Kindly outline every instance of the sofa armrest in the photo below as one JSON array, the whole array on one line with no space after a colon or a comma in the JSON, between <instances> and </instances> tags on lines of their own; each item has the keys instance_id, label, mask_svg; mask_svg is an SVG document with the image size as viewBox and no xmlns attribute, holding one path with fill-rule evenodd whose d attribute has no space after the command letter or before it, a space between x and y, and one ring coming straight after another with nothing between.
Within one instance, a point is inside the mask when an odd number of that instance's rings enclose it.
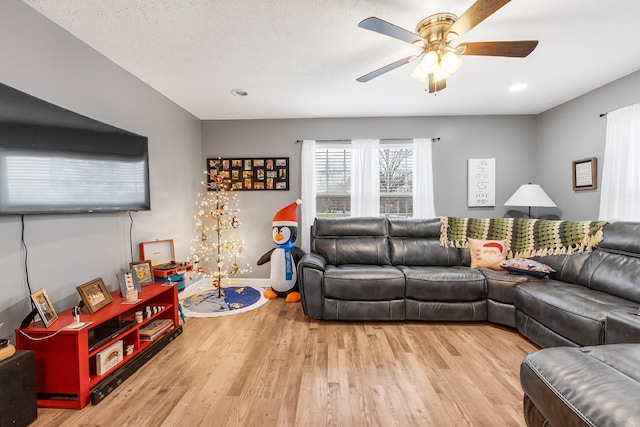
<instances>
[{"instance_id":1,"label":"sofa armrest","mask_svg":"<svg viewBox=\"0 0 640 427\"><path fill-rule=\"evenodd\" d=\"M312 268L324 272L327 263L325 259L321 255L314 253L308 253L299 261L298 266L302 266L304 268Z\"/></svg>"},{"instance_id":2,"label":"sofa armrest","mask_svg":"<svg viewBox=\"0 0 640 427\"><path fill-rule=\"evenodd\" d=\"M297 266L297 281L301 297L301 301L303 310L306 315L312 318L323 319L323 302L324 294L323 289L324 277L324 273L327 262L323 257L315 253L307 253L300 261Z\"/></svg>"},{"instance_id":3,"label":"sofa armrest","mask_svg":"<svg viewBox=\"0 0 640 427\"><path fill-rule=\"evenodd\" d=\"M623 311L612 311L607 314L605 326L605 344L632 343L640 343L640 317L637 313L637 311L631 312ZM633 310L629 308L629 311Z\"/></svg>"}]
</instances>

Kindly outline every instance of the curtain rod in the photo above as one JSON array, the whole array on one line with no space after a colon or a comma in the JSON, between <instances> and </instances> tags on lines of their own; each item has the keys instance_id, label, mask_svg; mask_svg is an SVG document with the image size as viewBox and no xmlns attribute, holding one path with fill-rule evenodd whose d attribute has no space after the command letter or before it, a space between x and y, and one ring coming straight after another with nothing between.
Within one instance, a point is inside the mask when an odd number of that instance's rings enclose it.
<instances>
[{"instance_id":1,"label":"curtain rod","mask_svg":"<svg viewBox=\"0 0 640 427\"><path fill-rule=\"evenodd\" d=\"M349 142L352 140L348 140L344 139L346 140L315 140L318 142ZM406 139L414 139L412 138L388 138L386 139L381 139L381 141L397 140ZM432 142L435 142L440 141L441 137L432 137L434 138L430 138ZM295 142L296 144L301 143L304 141L302 140L296 140Z\"/></svg>"},{"instance_id":2,"label":"curtain rod","mask_svg":"<svg viewBox=\"0 0 640 427\"><path fill-rule=\"evenodd\" d=\"M603 117L607 116L608 113L603 113L599 114L599 117Z\"/></svg>"}]
</instances>

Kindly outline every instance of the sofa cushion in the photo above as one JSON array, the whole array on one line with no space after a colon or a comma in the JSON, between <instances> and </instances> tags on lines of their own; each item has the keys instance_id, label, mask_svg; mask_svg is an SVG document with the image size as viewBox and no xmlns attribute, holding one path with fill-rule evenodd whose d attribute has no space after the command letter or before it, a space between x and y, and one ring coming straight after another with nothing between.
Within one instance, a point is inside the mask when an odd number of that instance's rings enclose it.
<instances>
[{"instance_id":1,"label":"sofa cushion","mask_svg":"<svg viewBox=\"0 0 640 427\"><path fill-rule=\"evenodd\" d=\"M595 345L604 344L604 326L606 318L608 312L625 307L634 307L638 304L619 297L601 292L588 289L582 286L570 284L553 280L541 280L520 284L515 291L514 301L516 308L558 334L580 345Z\"/></svg>"},{"instance_id":2,"label":"sofa cushion","mask_svg":"<svg viewBox=\"0 0 640 427\"><path fill-rule=\"evenodd\" d=\"M500 270L499 263L505 260L506 256L506 240L486 240L469 238L468 241L471 258L471 268L488 268L496 270Z\"/></svg>"},{"instance_id":3,"label":"sofa cushion","mask_svg":"<svg viewBox=\"0 0 640 427\"><path fill-rule=\"evenodd\" d=\"M390 239L390 247L391 264L396 265L427 266L448 266L461 265L460 251L455 248L442 247L436 239L401 238L396 237Z\"/></svg>"},{"instance_id":4,"label":"sofa cushion","mask_svg":"<svg viewBox=\"0 0 640 427\"><path fill-rule=\"evenodd\" d=\"M405 281L403 273L393 266L367 265L344 265L336 266L328 265L325 270L324 281L324 297L332 299L370 301L377 301L399 299L404 299Z\"/></svg>"},{"instance_id":5,"label":"sofa cushion","mask_svg":"<svg viewBox=\"0 0 640 427\"><path fill-rule=\"evenodd\" d=\"M495 270L483 268L478 270L485 276L487 284L487 298L496 301L513 305L514 301L514 293L517 285L528 281L539 280L533 276L512 274L504 270Z\"/></svg>"},{"instance_id":6,"label":"sofa cushion","mask_svg":"<svg viewBox=\"0 0 640 427\"><path fill-rule=\"evenodd\" d=\"M349 264L390 265L388 238L388 222L386 218L371 218L355 217L353 218L316 218L312 229L311 250L325 258L328 264L336 265Z\"/></svg>"},{"instance_id":7,"label":"sofa cushion","mask_svg":"<svg viewBox=\"0 0 640 427\"><path fill-rule=\"evenodd\" d=\"M440 266L423 267L413 266L399 266L399 268L406 277L406 298L423 301L441 301L452 302L485 300L486 296L486 282L482 273L476 270L461 266L444 267Z\"/></svg>"},{"instance_id":8,"label":"sofa cushion","mask_svg":"<svg viewBox=\"0 0 640 427\"><path fill-rule=\"evenodd\" d=\"M429 266L434 265L444 266L461 265L460 252L457 248L441 246L440 240L441 219L389 219L389 236L391 263L395 265Z\"/></svg>"},{"instance_id":9,"label":"sofa cushion","mask_svg":"<svg viewBox=\"0 0 640 427\"><path fill-rule=\"evenodd\" d=\"M640 303L640 258L636 255L631 255L603 250L598 249L592 253L582 269L577 283L595 290L601 291Z\"/></svg>"}]
</instances>

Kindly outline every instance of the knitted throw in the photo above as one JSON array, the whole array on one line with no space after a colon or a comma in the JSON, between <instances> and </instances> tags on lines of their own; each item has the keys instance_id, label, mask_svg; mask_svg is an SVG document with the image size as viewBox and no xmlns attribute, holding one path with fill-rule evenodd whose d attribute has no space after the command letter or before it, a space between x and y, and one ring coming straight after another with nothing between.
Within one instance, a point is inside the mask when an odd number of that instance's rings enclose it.
<instances>
[{"instance_id":1,"label":"knitted throw","mask_svg":"<svg viewBox=\"0 0 640 427\"><path fill-rule=\"evenodd\" d=\"M442 246L462 248L468 248L467 238L490 240L506 240L507 258L529 258L537 256L591 252L603 238L603 226L612 221L560 221L517 218L500 218L482 219L451 217L442 217L440 242Z\"/></svg>"}]
</instances>

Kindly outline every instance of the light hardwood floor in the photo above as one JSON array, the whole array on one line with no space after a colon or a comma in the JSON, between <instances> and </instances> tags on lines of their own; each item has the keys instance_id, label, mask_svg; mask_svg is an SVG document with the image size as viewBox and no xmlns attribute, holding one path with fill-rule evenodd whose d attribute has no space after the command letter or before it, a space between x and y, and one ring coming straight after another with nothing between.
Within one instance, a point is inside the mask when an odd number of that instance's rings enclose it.
<instances>
[{"instance_id":1,"label":"light hardwood floor","mask_svg":"<svg viewBox=\"0 0 640 427\"><path fill-rule=\"evenodd\" d=\"M522 411L522 393L519 381L519 366L526 354L538 348L513 330L485 323L351 322L316 321L305 316L299 303L285 303L283 299L276 299L255 310L237 315L214 318L188 318L181 335L97 405L80 410L38 409L38 419L31 426L346 426L447 426L525 426Z\"/></svg>"}]
</instances>

